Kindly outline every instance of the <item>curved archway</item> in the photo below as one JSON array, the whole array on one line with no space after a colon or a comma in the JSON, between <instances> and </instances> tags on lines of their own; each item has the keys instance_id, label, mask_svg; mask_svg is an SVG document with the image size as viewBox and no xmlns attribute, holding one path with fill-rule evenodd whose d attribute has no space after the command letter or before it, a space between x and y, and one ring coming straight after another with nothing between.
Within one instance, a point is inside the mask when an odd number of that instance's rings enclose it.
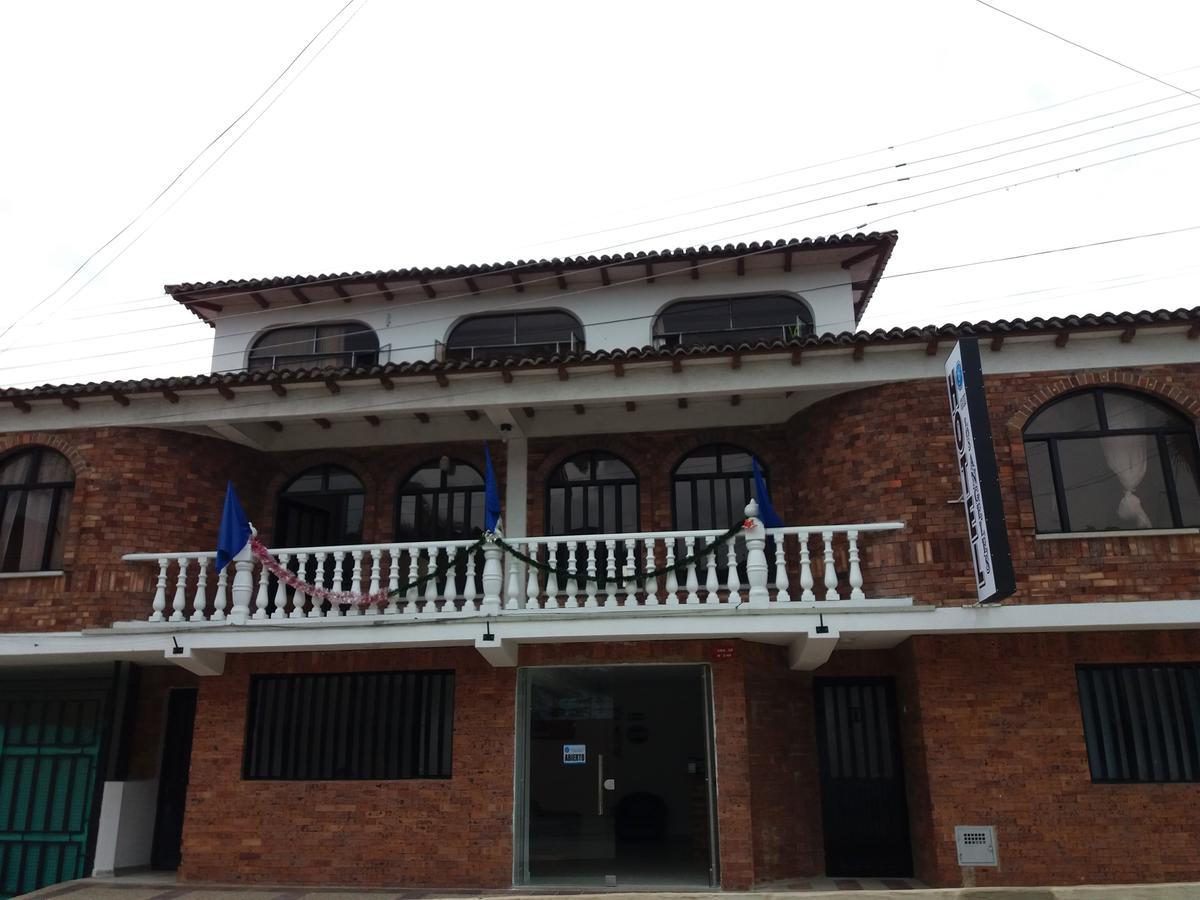
<instances>
[{"instance_id":1,"label":"curved archway","mask_svg":"<svg viewBox=\"0 0 1200 900\"><path fill-rule=\"evenodd\" d=\"M1031 415L1022 431L1036 526L1039 533L1057 533L1192 527L1200 525L1200 459L1194 423L1177 410L1148 394L1120 388L1096 387L1068 393L1045 404Z\"/></svg>"},{"instance_id":2,"label":"curved archway","mask_svg":"<svg viewBox=\"0 0 1200 900\"><path fill-rule=\"evenodd\" d=\"M474 466L459 459L444 457L418 466L397 488L394 529L395 540L403 542L431 540L461 540L476 536L483 530L485 490L483 476Z\"/></svg>"},{"instance_id":3,"label":"curved archway","mask_svg":"<svg viewBox=\"0 0 1200 900\"><path fill-rule=\"evenodd\" d=\"M283 547L329 546L362 542L365 493L362 480L350 470L335 465L323 464L305 470L289 481L278 494L275 539L276 544Z\"/></svg>"},{"instance_id":4,"label":"curved archway","mask_svg":"<svg viewBox=\"0 0 1200 900\"><path fill-rule=\"evenodd\" d=\"M34 446L0 458L0 572L24 572L53 571L61 567L66 524L75 483L75 473L68 459L62 454L48 447Z\"/></svg>"}]
</instances>

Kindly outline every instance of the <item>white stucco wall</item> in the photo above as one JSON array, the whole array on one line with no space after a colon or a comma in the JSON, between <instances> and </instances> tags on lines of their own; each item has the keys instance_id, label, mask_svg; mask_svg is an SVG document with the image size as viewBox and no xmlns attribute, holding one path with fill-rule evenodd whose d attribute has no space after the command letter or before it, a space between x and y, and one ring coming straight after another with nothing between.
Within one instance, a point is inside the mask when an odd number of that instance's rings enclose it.
<instances>
[{"instance_id":1,"label":"white stucco wall","mask_svg":"<svg viewBox=\"0 0 1200 900\"><path fill-rule=\"evenodd\" d=\"M433 359L435 341L445 341L455 323L468 315L522 309L562 309L573 313L583 323L588 350L638 348L651 344L654 318L671 301L706 296L730 296L776 292L800 295L811 308L817 333L854 330L852 290L846 283L846 272L836 265L799 267L789 274L781 271L752 271L743 276L707 275L694 281L686 276L671 276L651 283L640 282L597 289L562 291L553 286L529 285L524 292L496 291L475 296L409 300L356 299L353 303L329 302L284 306L226 317L217 316L212 371L245 369L249 349L257 337L267 329L288 325L330 321L362 322L377 331L381 347L392 346L390 361L397 362Z\"/></svg>"}]
</instances>

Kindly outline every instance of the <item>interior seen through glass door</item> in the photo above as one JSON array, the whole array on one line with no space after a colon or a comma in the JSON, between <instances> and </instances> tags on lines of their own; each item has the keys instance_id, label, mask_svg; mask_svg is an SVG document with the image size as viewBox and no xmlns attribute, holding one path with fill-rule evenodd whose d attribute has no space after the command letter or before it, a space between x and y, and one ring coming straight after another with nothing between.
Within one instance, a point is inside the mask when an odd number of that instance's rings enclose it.
<instances>
[{"instance_id":1,"label":"interior seen through glass door","mask_svg":"<svg viewBox=\"0 0 1200 900\"><path fill-rule=\"evenodd\" d=\"M631 884L709 885L713 882L710 825L710 786L705 669L699 666L616 666L608 667L527 669L526 674L528 721L525 879L530 883L598 885Z\"/></svg>"}]
</instances>

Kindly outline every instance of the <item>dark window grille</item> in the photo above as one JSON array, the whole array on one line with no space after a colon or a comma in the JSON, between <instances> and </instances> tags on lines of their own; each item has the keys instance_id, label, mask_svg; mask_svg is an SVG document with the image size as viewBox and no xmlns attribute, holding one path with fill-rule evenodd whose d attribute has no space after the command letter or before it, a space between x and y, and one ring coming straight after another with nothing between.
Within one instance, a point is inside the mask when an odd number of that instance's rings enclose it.
<instances>
[{"instance_id":1,"label":"dark window grille","mask_svg":"<svg viewBox=\"0 0 1200 900\"><path fill-rule=\"evenodd\" d=\"M414 470L398 489L394 530L396 541L403 542L474 540L482 534L484 523L485 485L483 476L470 464L457 459L443 458L425 464ZM454 565L456 585L465 585L468 558L461 552L456 555ZM475 554L475 589L482 593L483 553L481 548ZM400 571L408 574L412 560L407 550L399 558ZM446 578L437 578L437 591L444 591Z\"/></svg>"},{"instance_id":2,"label":"dark window grille","mask_svg":"<svg viewBox=\"0 0 1200 900\"><path fill-rule=\"evenodd\" d=\"M1044 405L1025 425L1024 440L1037 529L1041 533L1178 528L1200 526L1200 457L1194 424L1181 414L1150 397L1130 391L1098 388L1073 393Z\"/></svg>"},{"instance_id":3,"label":"dark window grille","mask_svg":"<svg viewBox=\"0 0 1200 900\"><path fill-rule=\"evenodd\" d=\"M547 480L546 522L548 535L580 536L637 532L639 519L639 490L637 477L629 465L617 456L606 452L588 451L571 457L555 468ZM623 567L637 568L644 552L638 541L631 557L623 540L614 544L614 572L619 577ZM606 575L608 556L606 544L598 542L595 556L598 575ZM559 542L555 564L563 574L568 571L569 552L565 544ZM582 540L576 550L576 571L583 572L586 568L586 545Z\"/></svg>"},{"instance_id":4,"label":"dark window grille","mask_svg":"<svg viewBox=\"0 0 1200 900\"><path fill-rule=\"evenodd\" d=\"M454 675L451 671L407 671L333 674L259 675L251 679L243 771L246 780L387 780L447 778L451 777Z\"/></svg>"},{"instance_id":5,"label":"dark window grille","mask_svg":"<svg viewBox=\"0 0 1200 900\"><path fill-rule=\"evenodd\" d=\"M1200 664L1161 664L1157 665L1077 665L1077 674L1084 733L1092 780L1099 783L1160 782L1200 782Z\"/></svg>"},{"instance_id":6,"label":"dark window grille","mask_svg":"<svg viewBox=\"0 0 1200 900\"><path fill-rule=\"evenodd\" d=\"M286 485L277 500L276 544L282 547L328 546L359 543L362 539L365 492L361 480L348 470L334 465L322 465L304 471Z\"/></svg>"},{"instance_id":7,"label":"dark window grille","mask_svg":"<svg viewBox=\"0 0 1200 900\"><path fill-rule=\"evenodd\" d=\"M483 360L500 360L508 358L538 356L583 351L585 347L583 326L575 316L563 311L540 311L472 316L463 320L453 328L447 340L446 357L450 359Z\"/></svg>"},{"instance_id":8,"label":"dark window grille","mask_svg":"<svg viewBox=\"0 0 1200 900\"><path fill-rule=\"evenodd\" d=\"M678 301L670 305L659 314L654 325L655 345L662 347L779 341L808 336L814 332L812 314L805 302L789 294L702 298Z\"/></svg>"},{"instance_id":9,"label":"dark window grille","mask_svg":"<svg viewBox=\"0 0 1200 900\"><path fill-rule=\"evenodd\" d=\"M373 329L364 324L352 322L333 322L271 329L256 339L250 351L248 365L249 370L275 370L279 369L366 366L374 365L379 361L380 349L378 337Z\"/></svg>"},{"instance_id":10,"label":"dark window grille","mask_svg":"<svg viewBox=\"0 0 1200 900\"><path fill-rule=\"evenodd\" d=\"M61 567L66 522L76 477L68 461L61 453L42 447L36 447L9 456L0 462L0 572L52 571Z\"/></svg>"}]
</instances>

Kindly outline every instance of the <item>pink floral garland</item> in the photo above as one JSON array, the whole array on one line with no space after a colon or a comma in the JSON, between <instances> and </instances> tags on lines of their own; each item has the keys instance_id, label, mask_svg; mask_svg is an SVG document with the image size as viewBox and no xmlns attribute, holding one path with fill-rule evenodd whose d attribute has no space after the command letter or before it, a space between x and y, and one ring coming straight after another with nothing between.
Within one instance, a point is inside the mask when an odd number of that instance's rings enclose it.
<instances>
[{"instance_id":1,"label":"pink floral garland","mask_svg":"<svg viewBox=\"0 0 1200 900\"><path fill-rule=\"evenodd\" d=\"M304 581L295 573L283 566L272 557L268 548L255 536L251 538L250 543L253 555L258 559L266 570L272 574L282 583L318 601L327 601L334 605L356 605L360 608L366 608L373 605L385 606L389 600L389 594L385 589L372 594L367 594L344 591L332 591Z\"/></svg>"}]
</instances>

